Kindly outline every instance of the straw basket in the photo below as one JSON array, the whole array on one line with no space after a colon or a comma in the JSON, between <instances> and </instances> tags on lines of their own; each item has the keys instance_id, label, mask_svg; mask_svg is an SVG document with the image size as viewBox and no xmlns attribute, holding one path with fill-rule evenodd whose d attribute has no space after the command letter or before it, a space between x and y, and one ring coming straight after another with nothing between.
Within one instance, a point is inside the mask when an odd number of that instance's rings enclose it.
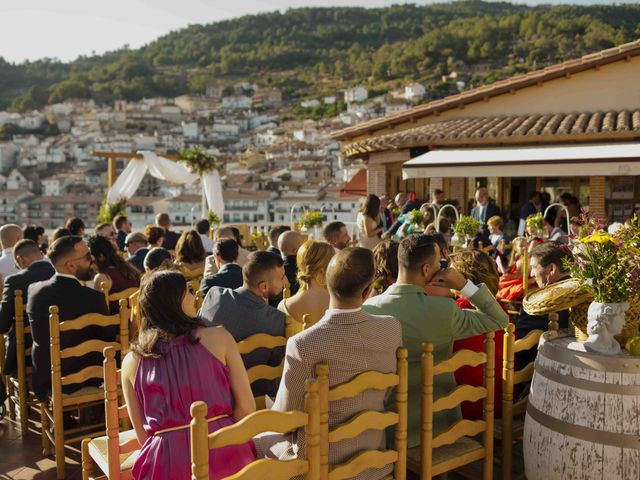
<instances>
[{"instance_id":1,"label":"straw basket","mask_svg":"<svg viewBox=\"0 0 640 480\"><path fill-rule=\"evenodd\" d=\"M579 282L573 279L567 279L530 292L523 300L523 307L526 312L532 315L543 315L568 309L577 305L591 301L590 294L581 289Z\"/></svg>"},{"instance_id":2,"label":"straw basket","mask_svg":"<svg viewBox=\"0 0 640 480\"><path fill-rule=\"evenodd\" d=\"M625 314L625 325L620 335L615 337L623 348L626 344L627 340L637 335L640 324L640 297L636 297L629 300L629 308ZM575 336L578 342L582 343L586 341L588 337L587 330L587 313L591 300L572 307L570 313L570 321L574 328L575 332Z\"/></svg>"}]
</instances>

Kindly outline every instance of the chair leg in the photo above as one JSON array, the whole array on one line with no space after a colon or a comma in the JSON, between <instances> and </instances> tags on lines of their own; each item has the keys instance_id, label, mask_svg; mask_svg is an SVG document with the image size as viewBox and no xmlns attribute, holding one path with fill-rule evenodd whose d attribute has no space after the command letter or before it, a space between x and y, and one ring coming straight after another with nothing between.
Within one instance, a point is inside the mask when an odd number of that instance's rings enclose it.
<instances>
[{"instance_id":1,"label":"chair leg","mask_svg":"<svg viewBox=\"0 0 640 480\"><path fill-rule=\"evenodd\" d=\"M83 439L81 444L82 460L82 480L90 480L93 473L93 461L90 455L88 446L91 440L89 439Z\"/></svg>"},{"instance_id":2,"label":"chair leg","mask_svg":"<svg viewBox=\"0 0 640 480\"><path fill-rule=\"evenodd\" d=\"M65 476L65 463L64 440L64 430L62 416L62 412L56 412L54 406L54 424L53 429L54 443L57 477L58 480L64 480Z\"/></svg>"},{"instance_id":3,"label":"chair leg","mask_svg":"<svg viewBox=\"0 0 640 480\"><path fill-rule=\"evenodd\" d=\"M40 403L41 426L42 444L42 450L44 456L49 456L51 452L51 447L48 435L49 425L49 418L46 411L47 408L46 401Z\"/></svg>"},{"instance_id":4,"label":"chair leg","mask_svg":"<svg viewBox=\"0 0 640 480\"><path fill-rule=\"evenodd\" d=\"M29 410L28 399L28 395L26 391L26 386L20 385L19 392L19 405L20 419L21 431L22 435L26 435L28 430L28 418Z\"/></svg>"},{"instance_id":5,"label":"chair leg","mask_svg":"<svg viewBox=\"0 0 640 480\"><path fill-rule=\"evenodd\" d=\"M15 397L15 391L13 383L9 379L9 377L5 377L5 382L7 390L9 407L9 416L11 420L16 420L16 411L14 399Z\"/></svg>"}]
</instances>

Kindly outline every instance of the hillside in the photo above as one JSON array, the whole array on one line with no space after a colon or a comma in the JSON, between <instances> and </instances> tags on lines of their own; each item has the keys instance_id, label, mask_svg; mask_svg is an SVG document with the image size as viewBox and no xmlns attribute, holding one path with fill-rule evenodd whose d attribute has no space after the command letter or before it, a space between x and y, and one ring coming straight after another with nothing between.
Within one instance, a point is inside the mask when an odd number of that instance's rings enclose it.
<instances>
[{"instance_id":1,"label":"hillside","mask_svg":"<svg viewBox=\"0 0 640 480\"><path fill-rule=\"evenodd\" d=\"M453 69L484 64L489 72L474 75L471 83L478 84L610 47L640 37L640 5L586 6L531 6L473 1L422 6L402 5L372 9L345 7L291 9L287 11L247 16L206 25L197 25L170 33L137 50L124 49L97 56L81 57L69 64L50 59L13 65L0 58L0 109L28 110L74 97L93 98L100 103L119 98L132 100L154 96L173 96L188 92L200 93L212 81L252 80L281 87L287 98L333 92L338 88L364 83L375 89L387 89L411 80L425 81L435 94L446 94L446 86L438 85L438 79Z\"/></svg>"}]
</instances>

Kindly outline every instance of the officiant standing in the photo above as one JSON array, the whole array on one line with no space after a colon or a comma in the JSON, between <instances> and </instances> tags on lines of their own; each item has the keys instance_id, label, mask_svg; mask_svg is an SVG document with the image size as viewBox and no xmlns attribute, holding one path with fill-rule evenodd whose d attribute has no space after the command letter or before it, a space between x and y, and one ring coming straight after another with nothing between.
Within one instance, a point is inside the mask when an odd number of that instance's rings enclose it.
<instances>
[{"instance_id":1,"label":"officiant standing","mask_svg":"<svg viewBox=\"0 0 640 480\"><path fill-rule=\"evenodd\" d=\"M490 201L488 191L486 187L481 187L476 190L475 195L476 206L471 209L471 216L475 219L481 222L484 231L488 236L488 231L487 220L494 216L502 217L500 208L494 203Z\"/></svg>"}]
</instances>

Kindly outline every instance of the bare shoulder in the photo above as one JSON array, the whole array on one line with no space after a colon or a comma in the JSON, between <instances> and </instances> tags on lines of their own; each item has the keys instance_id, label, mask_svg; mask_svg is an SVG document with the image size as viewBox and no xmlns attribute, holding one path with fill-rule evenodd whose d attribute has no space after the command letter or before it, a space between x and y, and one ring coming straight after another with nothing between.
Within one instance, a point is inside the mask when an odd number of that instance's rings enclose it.
<instances>
[{"instance_id":1,"label":"bare shoulder","mask_svg":"<svg viewBox=\"0 0 640 480\"><path fill-rule=\"evenodd\" d=\"M125 357L122 362L122 374L124 378L128 378L132 379L135 376L136 370L140 360L140 356L137 353L130 351Z\"/></svg>"},{"instance_id":2,"label":"bare shoulder","mask_svg":"<svg viewBox=\"0 0 640 480\"><path fill-rule=\"evenodd\" d=\"M205 346L219 346L222 344L227 345L230 343L235 343L233 336L222 326L212 326L198 329L197 334L198 337L202 342Z\"/></svg>"}]
</instances>

